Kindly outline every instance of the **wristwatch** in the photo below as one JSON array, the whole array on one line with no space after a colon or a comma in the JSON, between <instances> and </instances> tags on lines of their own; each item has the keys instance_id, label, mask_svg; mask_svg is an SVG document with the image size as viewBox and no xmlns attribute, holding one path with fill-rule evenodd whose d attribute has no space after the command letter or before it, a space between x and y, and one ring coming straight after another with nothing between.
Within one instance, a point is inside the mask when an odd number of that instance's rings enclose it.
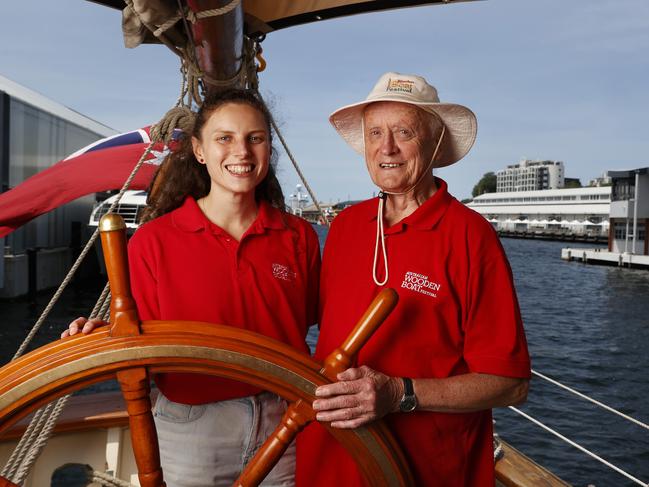
<instances>
[{"instance_id":1,"label":"wristwatch","mask_svg":"<svg viewBox=\"0 0 649 487\"><path fill-rule=\"evenodd\" d=\"M416 396L414 390L412 379L404 377L402 378L404 385L404 394L400 401L399 408L401 412L411 412L416 409L418 404Z\"/></svg>"}]
</instances>

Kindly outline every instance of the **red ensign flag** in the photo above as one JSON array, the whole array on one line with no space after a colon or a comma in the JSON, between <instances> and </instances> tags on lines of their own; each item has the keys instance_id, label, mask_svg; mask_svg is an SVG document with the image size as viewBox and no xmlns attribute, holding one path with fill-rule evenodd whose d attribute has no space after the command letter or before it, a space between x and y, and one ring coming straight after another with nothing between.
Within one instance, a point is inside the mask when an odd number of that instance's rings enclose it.
<instances>
[{"instance_id":1,"label":"red ensign flag","mask_svg":"<svg viewBox=\"0 0 649 487\"><path fill-rule=\"evenodd\" d=\"M105 138L83 148L56 164L28 179L14 188L0 195L0 238L10 233L30 220L40 215L82 196L97 192L120 189L138 161L150 143L149 127L142 129ZM157 167L162 161L170 149L161 143L156 145L130 185L128 189L146 189Z\"/></svg>"}]
</instances>

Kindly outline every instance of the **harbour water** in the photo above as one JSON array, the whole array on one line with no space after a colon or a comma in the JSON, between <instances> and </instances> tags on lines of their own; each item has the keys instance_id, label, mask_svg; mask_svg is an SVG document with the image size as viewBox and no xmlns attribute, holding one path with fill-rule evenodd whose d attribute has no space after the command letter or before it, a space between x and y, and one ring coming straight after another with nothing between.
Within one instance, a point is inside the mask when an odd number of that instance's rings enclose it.
<instances>
[{"instance_id":1,"label":"harbour water","mask_svg":"<svg viewBox=\"0 0 649 487\"><path fill-rule=\"evenodd\" d=\"M534 369L539 372L644 422L649 424L649 408L646 403L649 389L649 272L560 261L560 250L566 243L502 239L513 270ZM538 378L534 378L527 404L520 409L645 482L649 482L649 432L596 406ZM637 485L546 432L510 410L502 409L495 412L497 431L512 444L575 486L595 485L599 487Z\"/></svg>"},{"instance_id":2,"label":"harbour water","mask_svg":"<svg viewBox=\"0 0 649 487\"><path fill-rule=\"evenodd\" d=\"M503 244L512 265L532 358L534 369L647 423L649 419L647 400L649 391L649 272L587 265L560 261L560 249L567 245L561 242L503 239ZM521 409L566 436L645 481L649 481L649 435L647 431L539 379L534 377L528 401ZM507 441L575 486L630 486L635 484L605 467L509 410L500 408L495 414L497 432ZM1 336L0 361L4 363L10 360L18 345L49 299L47 294L36 297L34 304L24 301L0 302ZM82 283L69 290L37 336L35 346L55 339L70 319L88 312L101 289L102 283ZM321 227L317 229L323 238L325 231Z\"/></svg>"}]
</instances>

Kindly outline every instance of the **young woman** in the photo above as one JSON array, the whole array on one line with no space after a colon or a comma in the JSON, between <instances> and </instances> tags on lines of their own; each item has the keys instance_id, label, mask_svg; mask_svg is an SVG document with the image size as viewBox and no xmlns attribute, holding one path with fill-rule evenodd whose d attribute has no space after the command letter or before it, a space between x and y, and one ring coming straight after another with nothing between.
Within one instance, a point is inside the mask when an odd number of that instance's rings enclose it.
<instances>
[{"instance_id":1,"label":"young woman","mask_svg":"<svg viewBox=\"0 0 649 487\"><path fill-rule=\"evenodd\" d=\"M217 323L248 329L282 341L308 353L305 338L308 327L315 323L320 259L318 238L308 223L285 212L282 191L274 173L269 112L253 94L241 91L228 91L207 98L198 114L193 132L169 158L164 180L158 189L141 226L129 242L129 263L133 293L141 320L187 320ZM154 378L160 392L154 411L160 446L161 462L168 487L231 485L257 449L274 429L285 409L285 402L279 397L249 385L215 377L181 373L167 373ZM295 452L292 447L262 485L293 485ZM79 318L71 323L64 336L90 332L101 322Z\"/></svg>"}]
</instances>

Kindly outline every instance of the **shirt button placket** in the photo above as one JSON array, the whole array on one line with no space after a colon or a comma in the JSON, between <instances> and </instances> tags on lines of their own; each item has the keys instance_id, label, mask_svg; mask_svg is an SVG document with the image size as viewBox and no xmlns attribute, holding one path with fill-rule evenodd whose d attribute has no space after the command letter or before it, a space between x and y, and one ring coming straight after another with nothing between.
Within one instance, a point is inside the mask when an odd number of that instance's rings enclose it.
<instances>
[{"instance_id":1,"label":"shirt button placket","mask_svg":"<svg viewBox=\"0 0 649 487\"><path fill-rule=\"evenodd\" d=\"M223 242L232 264L232 268L235 273L238 267L237 264L237 243L232 237L228 236L222 236Z\"/></svg>"}]
</instances>

